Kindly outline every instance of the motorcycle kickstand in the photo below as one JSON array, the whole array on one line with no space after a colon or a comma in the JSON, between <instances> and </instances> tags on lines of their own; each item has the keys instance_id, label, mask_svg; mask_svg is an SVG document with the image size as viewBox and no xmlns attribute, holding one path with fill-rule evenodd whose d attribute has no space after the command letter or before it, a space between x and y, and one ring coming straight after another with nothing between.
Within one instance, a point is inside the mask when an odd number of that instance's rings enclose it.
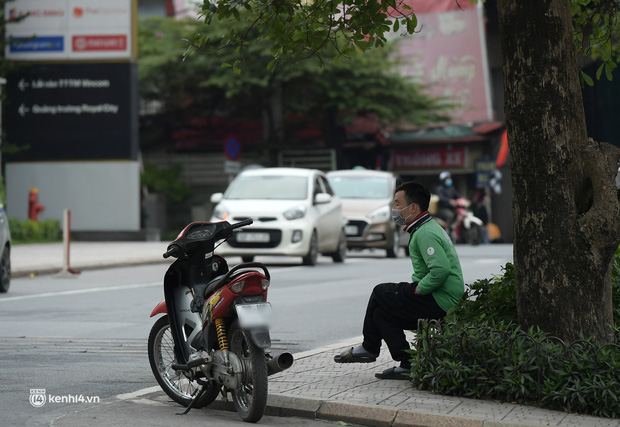
<instances>
[{"instance_id":1,"label":"motorcycle kickstand","mask_svg":"<svg viewBox=\"0 0 620 427\"><path fill-rule=\"evenodd\" d=\"M186 415L193 407L193 406L198 399L205 393L207 385L203 385L201 389L195 393L193 398L192 399L192 400L183 413L176 413L176 415Z\"/></svg>"}]
</instances>

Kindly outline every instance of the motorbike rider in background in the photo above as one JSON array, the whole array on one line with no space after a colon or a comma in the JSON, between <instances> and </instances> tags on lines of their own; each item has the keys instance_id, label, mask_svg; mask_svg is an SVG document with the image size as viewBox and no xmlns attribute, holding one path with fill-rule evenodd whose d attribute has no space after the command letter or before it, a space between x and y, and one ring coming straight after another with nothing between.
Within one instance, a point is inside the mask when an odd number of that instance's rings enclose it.
<instances>
[{"instance_id":1,"label":"motorbike rider in background","mask_svg":"<svg viewBox=\"0 0 620 427\"><path fill-rule=\"evenodd\" d=\"M447 225L447 229L450 230L456 217L456 200L461 197L459 193L453 185L453 182L451 173L447 171L442 171L439 176L440 183L436 189L436 193L439 198L437 216L445 221Z\"/></svg>"}]
</instances>

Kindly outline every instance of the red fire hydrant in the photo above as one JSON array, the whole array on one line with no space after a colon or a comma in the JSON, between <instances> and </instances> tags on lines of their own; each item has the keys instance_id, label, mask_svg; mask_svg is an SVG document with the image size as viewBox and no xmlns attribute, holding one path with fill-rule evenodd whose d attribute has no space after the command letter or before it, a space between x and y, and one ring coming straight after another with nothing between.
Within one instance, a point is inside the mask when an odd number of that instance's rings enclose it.
<instances>
[{"instance_id":1,"label":"red fire hydrant","mask_svg":"<svg viewBox=\"0 0 620 427\"><path fill-rule=\"evenodd\" d=\"M28 216L29 220L38 221L38 214L44 210L45 206L39 203L38 202L38 188L32 188L29 193Z\"/></svg>"}]
</instances>

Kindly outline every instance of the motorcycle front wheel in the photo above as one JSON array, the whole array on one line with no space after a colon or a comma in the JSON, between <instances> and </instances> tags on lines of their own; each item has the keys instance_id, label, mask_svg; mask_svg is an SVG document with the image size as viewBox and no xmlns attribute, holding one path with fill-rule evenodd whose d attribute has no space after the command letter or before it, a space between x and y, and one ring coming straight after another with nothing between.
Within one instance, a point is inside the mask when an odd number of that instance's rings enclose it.
<instances>
[{"instance_id":1,"label":"motorcycle front wheel","mask_svg":"<svg viewBox=\"0 0 620 427\"><path fill-rule=\"evenodd\" d=\"M150 332L148 342L148 353L150 365L153 373L158 383L165 393L174 401L184 406L188 406L192 400L194 396L202 386L195 381L190 380L183 372L173 370L171 366L176 360L174 349L174 341L170 329L168 316L163 316L156 321ZM208 388L193 406L194 408L204 407L212 403L217 397L219 392L219 388L210 384Z\"/></svg>"},{"instance_id":2,"label":"motorcycle front wheel","mask_svg":"<svg viewBox=\"0 0 620 427\"><path fill-rule=\"evenodd\" d=\"M266 359L264 350L253 342L239 326L235 319L229 330L229 350L235 353L241 361L243 366L243 376L241 386L236 390L232 390L233 401L236 411L243 420L247 422L256 422L260 420L264 413L267 401L268 389L268 379Z\"/></svg>"}]
</instances>

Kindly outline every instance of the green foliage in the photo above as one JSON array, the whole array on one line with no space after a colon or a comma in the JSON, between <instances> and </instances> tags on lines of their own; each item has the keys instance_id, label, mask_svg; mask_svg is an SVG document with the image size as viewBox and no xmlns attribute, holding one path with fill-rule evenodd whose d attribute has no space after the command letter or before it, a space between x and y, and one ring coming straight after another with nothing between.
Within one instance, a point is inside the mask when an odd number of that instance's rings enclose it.
<instances>
[{"instance_id":1,"label":"green foliage","mask_svg":"<svg viewBox=\"0 0 620 427\"><path fill-rule=\"evenodd\" d=\"M6 187L4 182L4 178L0 176L0 204L4 205L6 201Z\"/></svg>"},{"instance_id":2,"label":"green foliage","mask_svg":"<svg viewBox=\"0 0 620 427\"><path fill-rule=\"evenodd\" d=\"M517 324L516 291L513 265L509 263L503 269L503 276L475 281L456 307L447 314L446 321L453 322L438 328L424 324L413 346L411 379L415 387L444 394L538 405L546 408L614 418L620 418L618 402L620 395L620 346L613 344L603 345L588 337L572 343L564 343L536 327L524 332ZM620 246L612 261L612 297L616 336L620 342Z\"/></svg>"},{"instance_id":3,"label":"green foliage","mask_svg":"<svg viewBox=\"0 0 620 427\"><path fill-rule=\"evenodd\" d=\"M574 38L577 51L589 59L602 62L594 74L598 81L604 73L607 80L611 81L613 77L613 72L617 67L617 63L620 58L620 47L617 42L620 35L620 3L612 0L571 0L571 11L573 15ZM580 76L581 82L590 86L595 85L592 77L581 71Z\"/></svg>"},{"instance_id":4,"label":"green foliage","mask_svg":"<svg viewBox=\"0 0 620 427\"><path fill-rule=\"evenodd\" d=\"M191 196L191 188L179 180L180 174L182 170L182 165L177 164L167 167L161 168L152 163L147 163L144 167L144 171L141 175L141 185L146 186L149 191L161 194L174 201L185 201Z\"/></svg>"},{"instance_id":5,"label":"green foliage","mask_svg":"<svg viewBox=\"0 0 620 427\"><path fill-rule=\"evenodd\" d=\"M367 50L372 47L383 47L386 42L386 34L393 30L412 34L418 25L416 17L411 12L411 8L400 1L390 0L383 2L368 2L364 0L348 0L344 2L329 1L317 2L282 2L270 0L220 0L215 4L208 1L203 1L202 12L207 23L221 20L242 22L242 27L232 26L222 39L209 39L204 42L213 43L217 48L234 46L239 52L246 49L255 40L268 40L272 45L271 52L273 59L270 67L283 58L304 59L314 55L323 49L331 48L331 52L337 56L353 54L357 50ZM258 35L250 34L250 29Z\"/></svg>"},{"instance_id":6,"label":"green foliage","mask_svg":"<svg viewBox=\"0 0 620 427\"><path fill-rule=\"evenodd\" d=\"M512 263L507 263L502 269L504 274L490 279L484 279L478 280L469 286L459 303L460 304L449 312L447 318L450 321L457 321L461 324L472 324L476 325L488 321L494 323L510 322L517 323L516 286L515 282L514 267Z\"/></svg>"},{"instance_id":7,"label":"green foliage","mask_svg":"<svg viewBox=\"0 0 620 427\"><path fill-rule=\"evenodd\" d=\"M254 27L246 32L255 41L244 49L242 60L234 50L219 48L217 43L232 29L241 30L243 23L235 20L229 22L214 18L210 26L198 21L180 21L163 17L151 17L139 21L139 78L141 100L156 102L158 113L146 129L152 133L144 137L142 142L168 140L170 132L177 127L190 128L192 117L217 118L224 112L231 121L247 122L251 120L262 122L265 117L274 117L278 108L285 117L298 116L297 122L286 120L282 139L292 144L296 142L293 137L297 129L310 123L328 133L329 126L344 126L358 115L371 115L397 126L401 121L411 125L423 125L445 119L445 111L449 106L424 94L421 87L400 75L398 59L392 55L393 46L353 55L348 60L291 62L270 70L268 65L273 58L273 42L265 38ZM272 123L266 134L273 135L277 130ZM230 67L242 67L243 71L231 72ZM320 123L321 118L329 118L332 123ZM183 51L190 44L200 48Z\"/></svg>"},{"instance_id":8,"label":"green foliage","mask_svg":"<svg viewBox=\"0 0 620 427\"><path fill-rule=\"evenodd\" d=\"M16 218L9 218L9 227L13 244L26 243L33 243L56 242L62 240L62 233L59 220L44 220L40 221L26 220L20 220Z\"/></svg>"},{"instance_id":9,"label":"green foliage","mask_svg":"<svg viewBox=\"0 0 620 427\"><path fill-rule=\"evenodd\" d=\"M452 323L443 326L439 331L425 324L411 353L412 361L411 379L415 387L443 394L537 405L546 408L605 417L620 418L618 399L620 392L620 347L613 345L602 346L591 340L582 340L568 345L550 337L540 329L521 330L512 323L501 322L492 326L486 323L473 327L463 328Z\"/></svg>"},{"instance_id":10,"label":"green foliage","mask_svg":"<svg viewBox=\"0 0 620 427\"><path fill-rule=\"evenodd\" d=\"M212 45L214 49L226 49L236 52L237 56L231 63L235 69L244 52L257 42L267 40L272 43L270 69L278 63L288 60L295 61L315 56L320 60L352 55L357 51L365 51L386 45L386 37L391 31L406 34L422 31L413 10L400 0L390 0L383 2L368 2L363 0L296 2L284 2L272 0L221 0L214 2L202 0L202 13L209 24L221 20L231 24L229 30L220 37L203 37L195 46ZM620 4L615 0L571 0L571 11L573 15L574 38L576 49L586 57L596 60L601 60L602 64L595 74L598 80L603 73L610 81L620 55L620 46L616 42L620 33ZM582 82L593 83L592 77L581 74ZM471 4L478 2L470 0Z\"/></svg>"}]
</instances>

